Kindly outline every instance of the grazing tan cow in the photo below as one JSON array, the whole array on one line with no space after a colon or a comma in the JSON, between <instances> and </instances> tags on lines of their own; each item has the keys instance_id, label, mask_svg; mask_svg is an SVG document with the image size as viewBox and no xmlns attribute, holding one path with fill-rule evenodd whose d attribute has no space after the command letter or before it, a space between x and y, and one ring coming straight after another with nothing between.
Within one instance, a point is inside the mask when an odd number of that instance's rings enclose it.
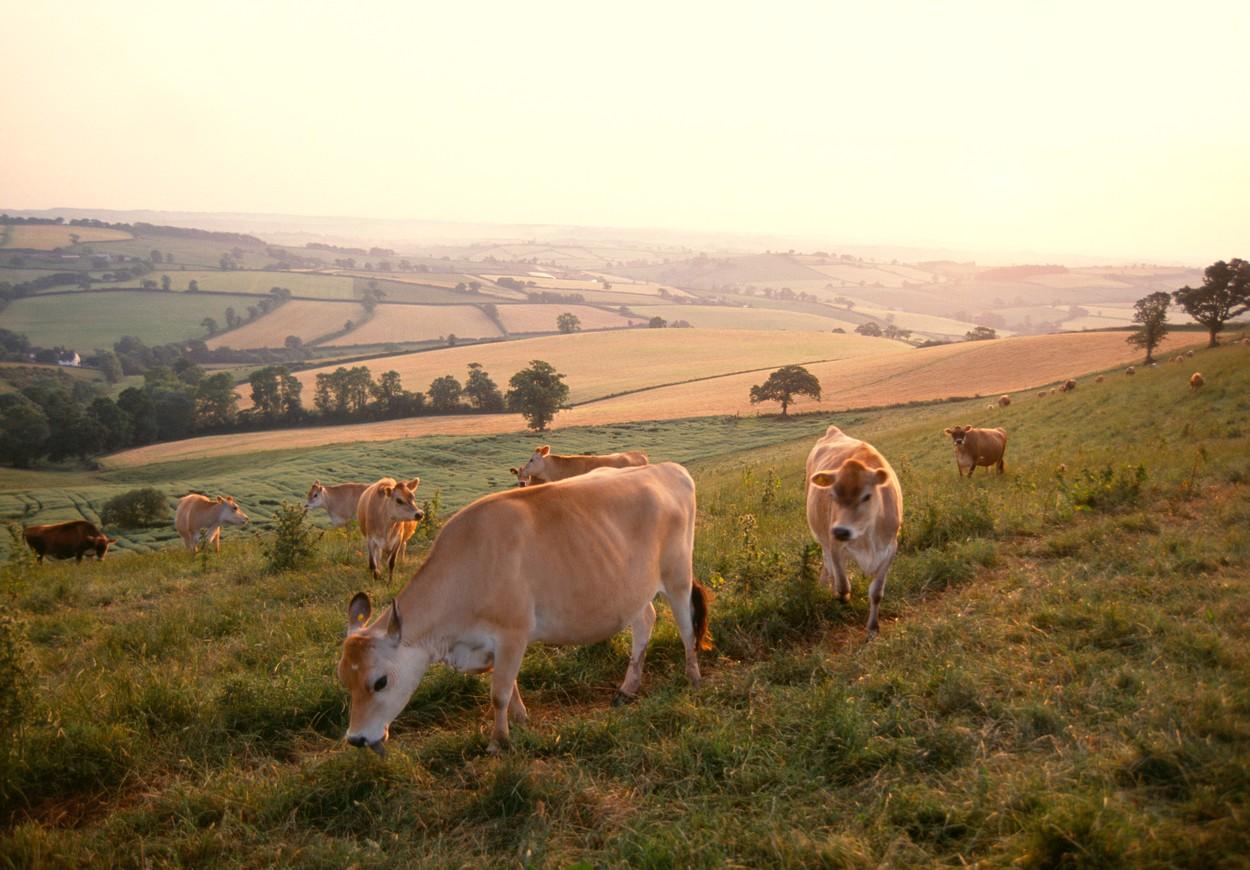
<instances>
[{"instance_id":1,"label":"grazing tan cow","mask_svg":"<svg viewBox=\"0 0 1250 870\"><path fill-rule=\"evenodd\" d=\"M93 552L98 560L102 561L110 545L116 541L102 532L93 524L84 520L74 520L54 524L32 525L23 529L23 536L26 543L36 555L36 561L42 564L45 555L57 559L73 558L80 564L85 554Z\"/></svg>"},{"instance_id":2,"label":"grazing tan cow","mask_svg":"<svg viewBox=\"0 0 1250 870\"><path fill-rule=\"evenodd\" d=\"M1136 370L1135 366L1131 365L1125 369L1125 375L1131 376L1136 374Z\"/></svg>"},{"instance_id":3,"label":"grazing tan cow","mask_svg":"<svg viewBox=\"0 0 1250 870\"><path fill-rule=\"evenodd\" d=\"M953 439L957 466L961 478L966 471L970 478L977 466L996 466L999 473L1004 473L1004 454L1007 435L1002 428L982 429L969 426L957 426L943 430Z\"/></svg>"},{"instance_id":4,"label":"grazing tan cow","mask_svg":"<svg viewBox=\"0 0 1250 870\"><path fill-rule=\"evenodd\" d=\"M1202 374L1198 372L1194 372L1189 379L1189 386L1192 391L1196 391L1205 385L1205 380Z\"/></svg>"},{"instance_id":5,"label":"grazing tan cow","mask_svg":"<svg viewBox=\"0 0 1250 870\"><path fill-rule=\"evenodd\" d=\"M1001 395L997 401L998 405L1001 407L1006 407L1010 405L1012 400L1010 395Z\"/></svg>"},{"instance_id":6,"label":"grazing tan cow","mask_svg":"<svg viewBox=\"0 0 1250 870\"><path fill-rule=\"evenodd\" d=\"M640 688L644 654L656 617L652 599L662 591L669 604L685 649L685 671L692 684L701 682L696 650L709 648L707 626L710 595L693 577L692 554L696 511L695 484L684 468L673 463L599 471L543 486L515 488L485 496L456 513L441 530L425 562L384 613L370 625L371 604L363 592L351 600L338 675L352 697L347 743L382 753L392 720L402 711L430 665L441 662L468 673L493 671L490 690L494 721L489 751L495 752L509 740L509 718L523 723L528 717L516 683L524 652L531 642L578 646L603 641L629 625L632 633L630 661L617 698L632 698Z\"/></svg>"},{"instance_id":7,"label":"grazing tan cow","mask_svg":"<svg viewBox=\"0 0 1250 870\"><path fill-rule=\"evenodd\" d=\"M807 459L807 484L806 507L809 528L822 549L823 561L821 580L828 584L843 602L850 601L851 589L843 561L843 552L848 552L864 573L873 577L868 592L870 607L867 630L870 635L877 634L879 606L883 596L888 573L896 554L903 509L901 486L893 469L881 454L868 443L848 436L835 426L830 426L814 446Z\"/></svg>"},{"instance_id":8,"label":"grazing tan cow","mask_svg":"<svg viewBox=\"0 0 1250 870\"><path fill-rule=\"evenodd\" d=\"M1095 383L1103 383L1105 379L1104 375L1100 375L1095 378Z\"/></svg>"},{"instance_id":9,"label":"grazing tan cow","mask_svg":"<svg viewBox=\"0 0 1250 870\"><path fill-rule=\"evenodd\" d=\"M420 477L404 482L397 482L394 478L385 477L365 488L359 499L357 509L357 520L367 546L370 572L375 579L380 577L380 567L385 559L388 569L388 579L393 579L393 569L397 560L402 562L403 551L425 514L415 503L415 493L420 483Z\"/></svg>"},{"instance_id":10,"label":"grazing tan cow","mask_svg":"<svg viewBox=\"0 0 1250 870\"><path fill-rule=\"evenodd\" d=\"M1187 350L1185 354L1186 358L1191 358L1195 355L1195 351L1191 349Z\"/></svg>"},{"instance_id":11,"label":"grazing tan cow","mask_svg":"<svg viewBox=\"0 0 1250 870\"><path fill-rule=\"evenodd\" d=\"M600 467L622 468L648 465L648 458L644 453L636 451L599 455L559 455L550 453L549 445L539 446L523 467L510 469L522 486L553 482L576 476Z\"/></svg>"},{"instance_id":12,"label":"grazing tan cow","mask_svg":"<svg viewBox=\"0 0 1250 870\"><path fill-rule=\"evenodd\" d=\"M175 527L188 551L194 555L198 550L202 541L213 544L216 552L220 552L221 527L225 524L246 524L249 520L232 496L219 496L214 499L197 493L191 493L181 498L177 504L175 516Z\"/></svg>"},{"instance_id":13,"label":"grazing tan cow","mask_svg":"<svg viewBox=\"0 0 1250 870\"><path fill-rule=\"evenodd\" d=\"M1077 386L1077 382L1073 379L1067 379L1064 384L1059 387L1059 391L1066 393L1075 390Z\"/></svg>"},{"instance_id":14,"label":"grazing tan cow","mask_svg":"<svg viewBox=\"0 0 1250 870\"><path fill-rule=\"evenodd\" d=\"M1039 398L1043 398L1049 395L1049 392L1046 390L1042 390L1037 393Z\"/></svg>"},{"instance_id":15,"label":"grazing tan cow","mask_svg":"<svg viewBox=\"0 0 1250 870\"><path fill-rule=\"evenodd\" d=\"M368 487L368 484L348 483L326 486L317 481L310 487L306 501L306 510L311 510L321 507L325 509L334 527L344 526L356 517L360 497Z\"/></svg>"}]
</instances>

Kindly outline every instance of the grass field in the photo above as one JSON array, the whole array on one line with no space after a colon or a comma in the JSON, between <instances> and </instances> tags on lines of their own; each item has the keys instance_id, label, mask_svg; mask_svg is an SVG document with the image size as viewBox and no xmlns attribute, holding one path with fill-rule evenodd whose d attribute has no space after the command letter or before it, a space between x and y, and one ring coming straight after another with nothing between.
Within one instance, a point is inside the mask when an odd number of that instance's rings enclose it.
<instances>
[{"instance_id":1,"label":"grass field","mask_svg":"<svg viewBox=\"0 0 1250 870\"><path fill-rule=\"evenodd\" d=\"M245 294L268 295L273 287L285 287L297 296L350 300L357 297L352 279L348 277L295 271L193 270L179 270L166 266L156 266L148 277L159 281L162 275L169 275L174 291L185 291L191 279L197 281L200 290Z\"/></svg>"},{"instance_id":2,"label":"grass field","mask_svg":"<svg viewBox=\"0 0 1250 870\"><path fill-rule=\"evenodd\" d=\"M779 340L777 333L704 330L645 330L581 333L440 350L382 358L366 363L376 376L385 370L396 370L410 389L424 388L437 377L450 373L463 380L469 362L479 362L502 387L516 370L526 367L533 359L545 359L565 375L570 388L570 401L576 403L634 389L805 360L838 359L869 355L907 353L910 349L899 343L826 333L798 333ZM297 374L308 393L318 373L333 367L304 371Z\"/></svg>"},{"instance_id":3,"label":"grass field","mask_svg":"<svg viewBox=\"0 0 1250 870\"><path fill-rule=\"evenodd\" d=\"M357 543L338 532L324 537L310 568L266 576L260 549L227 534L222 557L200 562L178 553L5 570L6 604L32 641L36 682L7 772L1 852L12 865L186 864L656 866L1236 866L1250 849L1245 815L1250 803L1250 645L1245 632L1250 596L1250 433L1245 429L1248 350L1227 347L1202 360L1212 384L1193 396L1166 366L1104 394L1082 389L1060 401L1010 407L1007 475L957 480L943 426L975 414L980 402L842 416L836 422L881 447L899 472L908 506L901 548L882 607L882 636L865 644L863 579L846 607L818 586L803 513L803 460L817 426L789 430L798 440L764 449L734 436L693 437L700 510L694 570L719 593L710 615L716 650L702 655L704 687L687 686L672 621L662 609L639 701L618 709L608 704L629 656L625 635L587 649L531 649L519 677L533 719L501 758L486 757L486 680L433 669L394 726L387 760L343 747L347 699L333 677L347 597L361 586L383 602L399 587L367 583ZM446 468L465 465L452 449Z\"/></svg>"},{"instance_id":4,"label":"grass field","mask_svg":"<svg viewBox=\"0 0 1250 870\"><path fill-rule=\"evenodd\" d=\"M567 312L578 316L582 329L620 328L641 324L643 319L626 317L615 312L583 305L569 304L510 304L499 306L499 315L509 333L519 334L557 331L556 321L560 314Z\"/></svg>"},{"instance_id":5,"label":"grass field","mask_svg":"<svg viewBox=\"0 0 1250 870\"><path fill-rule=\"evenodd\" d=\"M246 296L199 296L195 294L153 292L134 290L32 296L16 300L0 312L0 326L26 335L33 345L48 347L60 345L84 351L109 347L123 336L132 335L150 344L172 342L204 335L201 320L209 316L224 324L224 309L232 306L241 311L253 300Z\"/></svg>"},{"instance_id":6,"label":"grass field","mask_svg":"<svg viewBox=\"0 0 1250 870\"><path fill-rule=\"evenodd\" d=\"M148 259L152 250L159 250L165 255L172 255L176 265L202 268L206 271L216 271L222 255L231 252L233 248L240 247L245 254L239 264L244 269L257 269L273 261L266 253L264 246L240 245L225 240L189 238L156 235L92 245L99 253L119 254Z\"/></svg>"},{"instance_id":7,"label":"grass field","mask_svg":"<svg viewBox=\"0 0 1250 870\"><path fill-rule=\"evenodd\" d=\"M479 338L499 336L499 329L480 309L472 305L404 305L382 304L376 307L373 317L351 332L326 343L328 347L383 344L390 342L411 342L436 340L452 334L460 338Z\"/></svg>"},{"instance_id":8,"label":"grass field","mask_svg":"<svg viewBox=\"0 0 1250 870\"><path fill-rule=\"evenodd\" d=\"M15 249L48 250L72 245L71 235L79 236L79 244L87 244L123 240L132 238L130 234L123 231L104 228L57 225L26 224L18 225L5 225L3 237L0 237L0 248Z\"/></svg>"},{"instance_id":9,"label":"grass field","mask_svg":"<svg viewBox=\"0 0 1250 870\"><path fill-rule=\"evenodd\" d=\"M670 321L681 319L687 321L697 328L724 329L750 329L831 331L837 327L853 333L856 323L809 313L761 307L741 308L722 306L687 305L630 305L631 310L645 317L660 316ZM768 303L756 302L762 306Z\"/></svg>"},{"instance_id":10,"label":"grass field","mask_svg":"<svg viewBox=\"0 0 1250 870\"><path fill-rule=\"evenodd\" d=\"M226 346L237 349L282 347L287 336L295 335L305 342L342 330L347 321L359 322L367 314L362 306L353 302L291 300L270 312L238 328L205 340L210 349Z\"/></svg>"}]
</instances>

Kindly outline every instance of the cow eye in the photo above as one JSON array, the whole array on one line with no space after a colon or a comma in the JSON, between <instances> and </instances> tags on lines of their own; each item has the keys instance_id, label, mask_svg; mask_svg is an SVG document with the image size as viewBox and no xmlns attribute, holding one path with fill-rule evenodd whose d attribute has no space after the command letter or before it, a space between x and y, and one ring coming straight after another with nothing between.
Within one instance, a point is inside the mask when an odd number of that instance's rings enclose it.
<instances>
[{"instance_id":1,"label":"cow eye","mask_svg":"<svg viewBox=\"0 0 1250 870\"><path fill-rule=\"evenodd\" d=\"M373 685L373 690L375 693L383 690L387 687L388 678L385 674L376 680Z\"/></svg>"},{"instance_id":2,"label":"cow eye","mask_svg":"<svg viewBox=\"0 0 1250 870\"><path fill-rule=\"evenodd\" d=\"M401 498L397 498L396 501L397 503L402 505L403 503L403 499Z\"/></svg>"},{"instance_id":3,"label":"cow eye","mask_svg":"<svg viewBox=\"0 0 1250 870\"><path fill-rule=\"evenodd\" d=\"M861 503L866 502L871 498L871 492L864 494L861 498Z\"/></svg>"}]
</instances>

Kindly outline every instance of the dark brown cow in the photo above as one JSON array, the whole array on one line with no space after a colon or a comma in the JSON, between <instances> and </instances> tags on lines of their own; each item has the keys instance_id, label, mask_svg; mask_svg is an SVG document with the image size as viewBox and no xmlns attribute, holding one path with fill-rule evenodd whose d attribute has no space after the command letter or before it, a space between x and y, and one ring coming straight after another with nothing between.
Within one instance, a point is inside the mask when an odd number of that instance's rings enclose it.
<instances>
[{"instance_id":1,"label":"dark brown cow","mask_svg":"<svg viewBox=\"0 0 1250 870\"><path fill-rule=\"evenodd\" d=\"M24 537L27 544L36 554L37 561L42 563L45 555L58 559L75 559L79 563L87 553L94 552L98 561L102 560L109 547L117 539L111 539L91 523L84 520L75 520L60 523L29 526L24 529Z\"/></svg>"},{"instance_id":2,"label":"dark brown cow","mask_svg":"<svg viewBox=\"0 0 1250 870\"><path fill-rule=\"evenodd\" d=\"M1069 379L1059 388L1060 392L1069 392L1075 390L1077 386L1077 382L1073 379Z\"/></svg>"}]
</instances>

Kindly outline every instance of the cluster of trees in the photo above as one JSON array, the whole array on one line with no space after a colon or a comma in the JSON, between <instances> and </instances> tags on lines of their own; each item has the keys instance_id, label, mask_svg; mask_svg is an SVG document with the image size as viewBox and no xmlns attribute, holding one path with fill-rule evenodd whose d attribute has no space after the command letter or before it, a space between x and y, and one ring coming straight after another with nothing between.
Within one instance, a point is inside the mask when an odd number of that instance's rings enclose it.
<instances>
[{"instance_id":1,"label":"cluster of trees","mask_svg":"<svg viewBox=\"0 0 1250 870\"><path fill-rule=\"evenodd\" d=\"M1229 321L1250 310L1250 262L1239 258L1234 258L1229 261L1217 261L1204 270L1203 284L1196 288L1185 286L1172 292L1157 291L1139 299L1135 304L1133 320L1137 325L1126 341L1146 351L1145 363L1154 362L1153 352L1167 334L1167 313L1171 303L1175 302L1193 319L1208 330L1210 348L1218 345L1218 334Z\"/></svg>"},{"instance_id":2,"label":"cluster of trees","mask_svg":"<svg viewBox=\"0 0 1250 870\"><path fill-rule=\"evenodd\" d=\"M896 340L905 340L911 336L912 331L900 328L892 323L888 323L883 327L875 321L866 321L855 328L856 334L872 337L883 337Z\"/></svg>"},{"instance_id":3,"label":"cluster of trees","mask_svg":"<svg viewBox=\"0 0 1250 870\"><path fill-rule=\"evenodd\" d=\"M32 295L42 290L57 286L72 285L84 290L90 289L95 280L87 272L59 272L33 278L29 281L17 282L0 281L0 308L13 300ZM120 268L104 276L103 281L125 281L148 274L152 270L146 261L138 260L133 265Z\"/></svg>"},{"instance_id":4,"label":"cluster of trees","mask_svg":"<svg viewBox=\"0 0 1250 870\"><path fill-rule=\"evenodd\" d=\"M227 373L210 373L184 356L169 365L154 361L144 373L144 385L124 389L115 401L90 383L53 375L29 383L19 391L0 395L0 462L24 468L43 458L58 462L77 457L83 459L128 447L210 433L251 430L318 421L336 422L387 419L431 413L497 413L508 409L522 414L532 428L542 431L567 401L568 389L561 374L544 361L536 360L512 377L505 395L479 363L470 364L464 383L451 374L434 379L426 393L407 391L397 371L384 372L376 381L363 365L317 374L311 411L302 405L302 383L283 365L267 366L252 372L248 379L253 406L240 412L234 379ZM138 349L129 346L122 352L129 363Z\"/></svg>"}]
</instances>

